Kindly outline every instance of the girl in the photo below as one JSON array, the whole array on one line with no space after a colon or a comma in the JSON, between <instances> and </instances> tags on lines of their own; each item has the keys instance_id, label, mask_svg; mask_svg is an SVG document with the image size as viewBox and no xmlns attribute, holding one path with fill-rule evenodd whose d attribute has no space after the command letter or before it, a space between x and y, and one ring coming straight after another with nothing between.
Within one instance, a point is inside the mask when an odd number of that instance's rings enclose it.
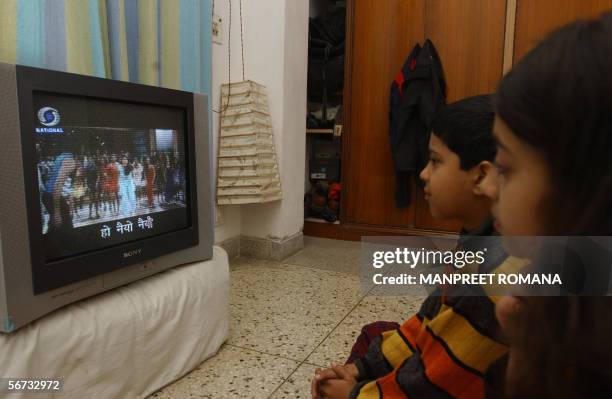
<instances>
[{"instance_id":1,"label":"girl","mask_svg":"<svg viewBox=\"0 0 612 399\"><path fill-rule=\"evenodd\" d=\"M174 159L168 158L166 162L165 176L164 199L166 203L170 203L174 201L174 197L176 192L175 185L176 187L175 178L175 174L176 170L175 163Z\"/></svg>"},{"instance_id":2,"label":"girl","mask_svg":"<svg viewBox=\"0 0 612 399\"><path fill-rule=\"evenodd\" d=\"M100 201L100 178L99 174L102 166L98 156L92 156L87 158L86 156L85 171L87 186L87 192L89 207L89 220L94 218L93 210L95 209L95 216L96 220L100 217L99 213Z\"/></svg>"},{"instance_id":3,"label":"girl","mask_svg":"<svg viewBox=\"0 0 612 399\"><path fill-rule=\"evenodd\" d=\"M142 195L144 189L144 185L143 167L138 158L135 158L133 165L133 178L136 189L136 194L137 204L140 199Z\"/></svg>"},{"instance_id":4,"label":"girl","mask_svg":"<svg viewBox=\"0 0 612 399\"><path fill-rule=\"evenodd\" d=\"M488 181L487 193L494 202L493 210L498 230L507 236L570 235L608 236L612 235L612 105L612 14L608 13L598 19L571 24L550 35L520 61L500 82L495 99L496 114L494 133L498 141L497 176ZM612 347L609 340L612 335L612 302L605 297L566 296L562 297L504 297L497 303L496 312L503 332L510 346L507 362L489 370L492 397L533 398L612 398Z\"/></svg>"},{"instance_id":5,"label":"girl","mask_svg":"<svg viewBox=\"0 0 612 399\"><path fill-rule=\"evenodd\" d=\"M107 159L107 162L103 170L104 178L104 195L105 201L107 205L106 208L107 212L116 213L118 209L118 181L119 177L118 166L115 155L111 155L110 159Z\"/></svg>"},{"instance_id":6,"label":"girl","mask_svg":"<svg viewBox=\"0 0 612 399\"><path fill-rule=\"evenodd\" d=\"M154 204L153 192L156 175L155 167L152 163L149 157L145 157L144 174L146 182L147 205L151 209L153 208Z\"/></svg>"},{"instance_id":7,"label":"girl","mask_svg":"<svg viewBox=\"0 0 612 399\"><path fill-rule=\"evenodd\" d=\"M157 156L156 161L156 188L158 195L158 204L164 204L164 190L166 186L166 165L167 163L165 154L162 153Z\"/></svg>"},{"instance_id":8,"label":"girl","mask_svg":"<svg viewBox=\"0 0 612 399\"><path fill-rule=\"evenodd\" d=\"M121 158L121 163L119 167L119 179L118 183L119 189L120 206L119 207L121 216L126 217L133 216L135 211L136 203L136 197L135 193L136 189L133 177L133 166L129 163L127 158L125 156Z\"/></svg>"},{"instance_id":9,"label":"girl","mask_svg":"<svg viewBox=\"0 0 612 399\"><path fill-rule=\"evenodd\" d=\"M83 200L86 193L85 172L80 159L79 160L79 165L76 170L74 186L72 192L73 201L72 206L75 216L78 217L78 216L83 204Z\"/></svg>"}]
</instances>

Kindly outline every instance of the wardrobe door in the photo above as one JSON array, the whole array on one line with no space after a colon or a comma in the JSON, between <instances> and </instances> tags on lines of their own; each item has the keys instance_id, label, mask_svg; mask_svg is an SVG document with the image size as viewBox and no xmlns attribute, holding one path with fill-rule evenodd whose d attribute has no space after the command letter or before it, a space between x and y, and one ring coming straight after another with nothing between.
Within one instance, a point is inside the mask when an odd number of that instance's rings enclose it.
<instances>
[{"instance_id":1,"label":"wardrobe door","mask_svg":"<svg viewBox=\"0 0 612 399\"><path fill-rule=\"evenodd\" d=\"M354 0L348 2L347 62L345 70L345 133L343 137L343 223L392 228L411 228L414 224L414 198L408 208L398 209L395 204L395 177L389 141L389 99L391 83L414 45L423 41L423 0Z\"/></svg>"},{"instance_id":2,"label":"wardrobe door","mask_svg":"<svg viewBox=\"0 0 612 399\"><path fill-rule=\"evenodd\" d=\"M497 84L502 75L503 54L506 11L506 0L427 0L425 4L425 36L431 39L438 51L444 70L447 86L447 102L450 103L469 96L494 92ZM419 192L416 199L416 227L423 229L457 231L460 226L455 222L443 222L433 219L430 214L427 202L423 198L422 192Z\"/></svg>"},{"instance_id":3,"label":"wardrobe door","mask_svg":"<svg viewBox=\"0 0 612 399\"><path fill-rule=\"evenodd\" d=\"M588 18L598 16L603 12L612 10L612 0L517 0L515 41L514 44L514 65L517 62L542 39L550 32L566 24L581 18Z\"/></svg>"}]
</instances>

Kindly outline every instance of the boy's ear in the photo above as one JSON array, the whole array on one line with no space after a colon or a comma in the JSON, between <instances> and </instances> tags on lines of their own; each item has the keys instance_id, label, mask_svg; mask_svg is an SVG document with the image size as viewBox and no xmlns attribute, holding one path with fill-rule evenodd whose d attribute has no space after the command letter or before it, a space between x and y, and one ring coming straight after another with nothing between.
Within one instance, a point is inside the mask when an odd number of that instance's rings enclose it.
<instances>
[{"instance_id":1,"label":"boy's ear","mask_svg":"<svg viewBox=\"0 0 612 399\"><path fill-rule=\"evenodd\" d=\"M474 195L484 195L483 185L482 184L489 173L492 173L493 166L491 162L487 161L482 161L477 165L475 166L474 170L475 172L473 176L474 181L473 190Z\"/></svg>"}]
</instances>

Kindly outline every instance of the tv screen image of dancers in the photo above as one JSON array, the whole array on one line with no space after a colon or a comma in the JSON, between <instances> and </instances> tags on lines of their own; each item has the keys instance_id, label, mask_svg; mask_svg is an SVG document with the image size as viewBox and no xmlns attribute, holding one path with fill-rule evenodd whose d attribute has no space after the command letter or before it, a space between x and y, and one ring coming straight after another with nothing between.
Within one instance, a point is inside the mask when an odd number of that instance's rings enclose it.
<instances>
[{"instance_id":1,"label":"tv screen image of dancers","mask_svg":"<svg viewBox=\"0 0 612 399\"><path fill-rule=\"evenodd\" d=\"M36 162L41 226L46 263L76 255L189 227L189 191L186 163L185 130L185 109L121 102L40 92L34 92Z\"/></svg>"}]
</instances>

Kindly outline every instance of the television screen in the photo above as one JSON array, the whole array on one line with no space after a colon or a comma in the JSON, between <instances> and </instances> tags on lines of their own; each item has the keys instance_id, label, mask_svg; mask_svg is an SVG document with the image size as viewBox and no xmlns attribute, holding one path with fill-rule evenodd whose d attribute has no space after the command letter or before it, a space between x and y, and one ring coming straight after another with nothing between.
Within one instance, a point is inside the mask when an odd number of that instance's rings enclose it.
<instances>
[{"instance_id":1,"label":"television screen","mask_svg":"<svg viewBox=\"0 0 612 399\"><path fill-rule=\"evenodd\" d=\"M40 222L45 264L77 255L183 229L190 226L190 196L186 164L185 125L185 109L116 101L35 91L33 95L34 115L34 141L36 148L37 178L40 206Z\"/></svg>"}]
</instances>

